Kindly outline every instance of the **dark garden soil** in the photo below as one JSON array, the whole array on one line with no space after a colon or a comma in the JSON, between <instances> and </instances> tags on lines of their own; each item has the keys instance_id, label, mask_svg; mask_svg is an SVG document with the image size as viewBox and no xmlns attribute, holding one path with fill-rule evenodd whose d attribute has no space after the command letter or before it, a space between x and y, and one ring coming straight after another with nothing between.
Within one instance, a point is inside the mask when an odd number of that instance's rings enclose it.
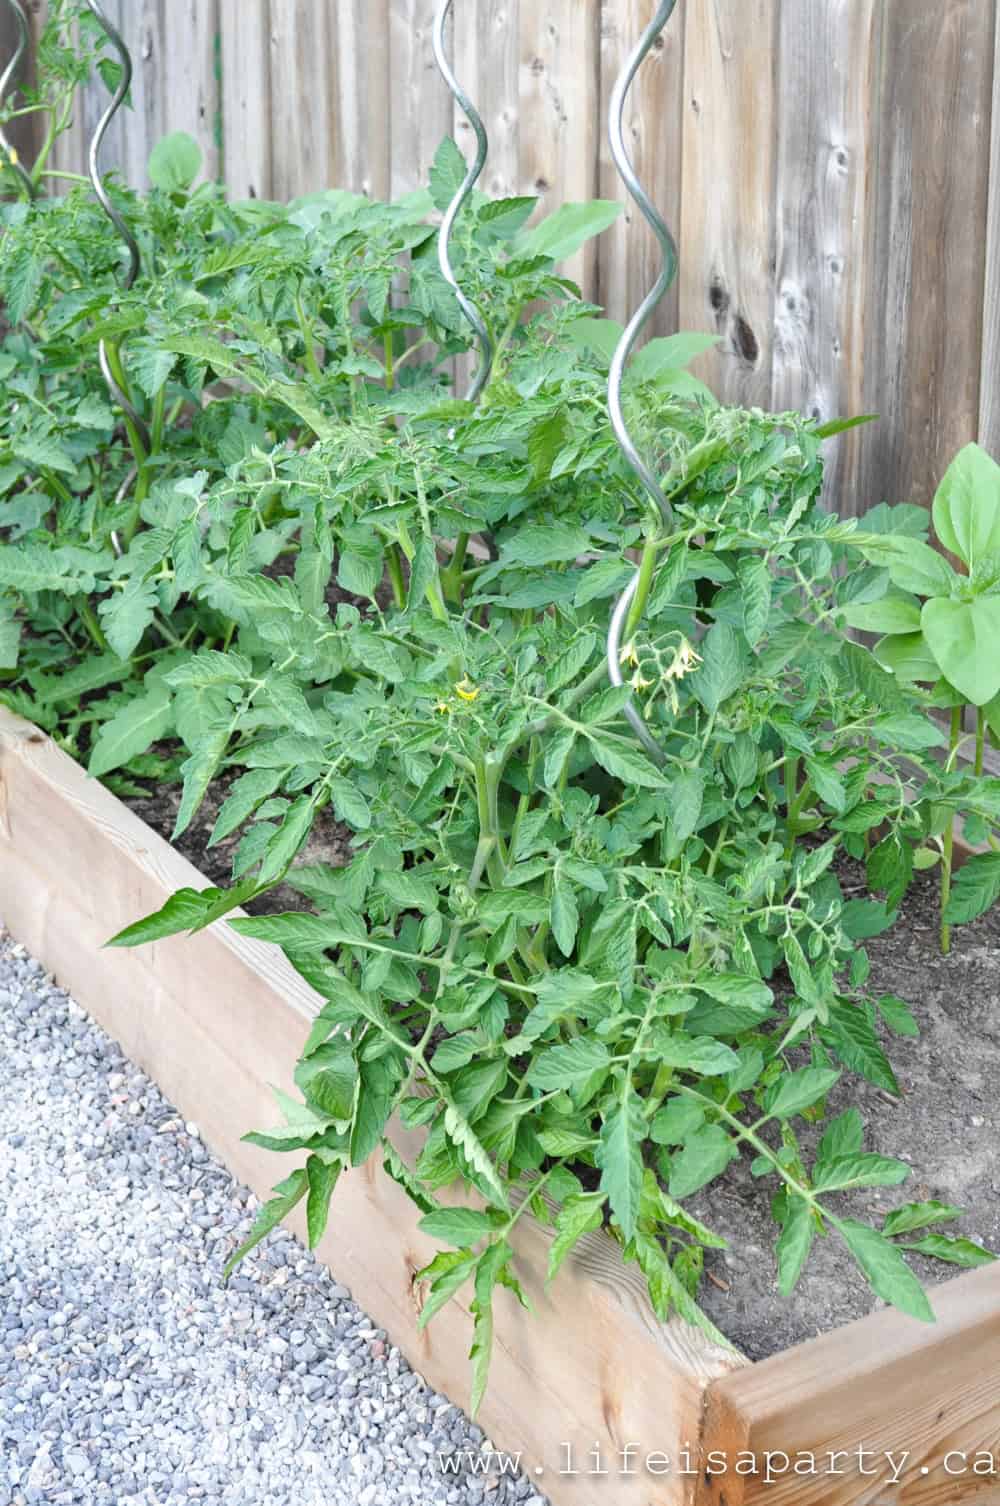
<instances>
[{"instance_id":1,"label":"dark garden soil","mask_svg":"<svg viewBox=\"0 0 1000 1506\"><path fill-rule=\"evenodd\" d=\"M214 885L227 888L232 882L232 863L243 829L212 847L207 846L219 811L229 793L232 781L224 777L213 782L191 824L174 845ZM328 806L319 813L305 848L298 861L303 864L326 863L335 866L344 866L351 858L351 831L337 822ZM144 797L128 796L124 802L166 840L170 841L181 797L180 784L168 784ZM290 910L308 910L311 904L287 884L282 884L244 907L252 913L274 913Z\"/></svg>"},{"instance_id":2,"label":"dark garden soil","mask_svg":"<svg viewBox=\"0 0 1000 1506\"><path fill-rule=\"evenodd\" d=\"M872 961L871 986L874 994L895 993L907 1001L921 1028L920 1039L885 1039L904 1097L898 1103L846 1072L829 1100L832 1113L856 1103L866 1123L866 1149L907 1161L914 1173L901 1188L877 1189L830 1201L840 1211L880 1224L883 1215L900 1204L932 1198L968 1209L966 1218L941 1230L965 1235L1000 1253L1000 911L996 910L976 922L954 930L952 955L941 957L937 941L937 895L933 879L925 877L913 885L894 929L866 944ZM752 1359L760 1359L866 1314L882 1304L871 1294L838 1236L818 1240L793 1298L785 1299L777 1292L774 1247L776 1227L770 1215L768 1193L750 1175L746 1158L687 1206L731 1243L728 1251L708 1253L701 1304L721 1330ZM961 1274L956 1267L910 1254L910 1264L927 1286ZM811 1149L823 1126L801 1137Z\"/></svg>"}]
</instances>

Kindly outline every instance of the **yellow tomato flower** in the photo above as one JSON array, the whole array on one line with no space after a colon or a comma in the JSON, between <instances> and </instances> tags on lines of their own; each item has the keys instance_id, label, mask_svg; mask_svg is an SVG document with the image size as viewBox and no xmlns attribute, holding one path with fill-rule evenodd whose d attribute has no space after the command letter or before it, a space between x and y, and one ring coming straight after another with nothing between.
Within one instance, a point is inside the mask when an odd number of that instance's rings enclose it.
<instances>
[{"instance_id":1,"label":"yellow tomato flower","mask_svg":"<svg viewBox=\"0 0 1000 1506\"><path fill-rule=\"evenodd\" d=\"M462 700L469 702L474 702L478 697L480 693L480 689L474 686L469 679L465 677L455 685L455 690Z\"/></svg>"}]
</instances>

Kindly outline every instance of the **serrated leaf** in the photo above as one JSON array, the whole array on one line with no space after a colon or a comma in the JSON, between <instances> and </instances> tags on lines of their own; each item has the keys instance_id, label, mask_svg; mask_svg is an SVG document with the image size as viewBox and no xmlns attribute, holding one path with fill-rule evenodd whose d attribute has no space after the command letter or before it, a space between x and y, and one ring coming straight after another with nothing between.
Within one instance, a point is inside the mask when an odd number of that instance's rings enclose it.
<instances>
[{"instance_id":1,"label":"serrated leaf","mask_svg":"<svg viewBox=\"0 0 1000 1506\"><path fill-rule=\"evenodd\" d=\"M226 890L213 887L200 892L187 887L176 891L159 910L123 929L107 942L107 946L138 946L186 931L201 929L222 917L248 897L253 887L248 885Z\"/></svg>"},{"instance_id":2,"label":"serrated leaf","mask_svg":"<svg viewBox=\"0 0 1000 1506\"><path fill-rule=\"evenodd\" d=\"M998 1257L990 1251L968 1239L937 1234L930 1234L916 1241L904 1241L902 1248L942 1261L968 1269L980 1267L994 1263Z\"/></svg>"},{"instance_id":3,"label":"serrated leaf","mask_svg":"<svg viewBox=\"0 0 1000 1506\"><path fill-rule=\"evenodd\" d=\"M460 1248L474 1245L496 1232L497 1218L485 1212L468 1208L441 1208L433 1211L420 1220L420 1229L431 1237Z\"/></svg>"},{"instance_id":4,"label":"serrated leaf","mask_svg":"<svg viewBox=\"0 0 1000 1506\"><path fill-rule=\"evenodd\" d=\"M173 725L171 695L161 683L132 700L101 725L93 746L88 763L88 772L92 777L99 778L143 753L155 742L166 735Z\"/></svg>"},{"instance_id":5,"label":"serrated leaf","mask_svg":"<svg viewBox=\"0 0 1000 1506\"><path fill-rule=\"evenodd\" d=\"M252 1250L275 1228L279 1225L308 1192L308 1179L306 1169L300 1168L275 1187L273 1197L266 1202L259 1212L249 1236L238 1248L226 1263L223 1272L223 1281L227 1280L236 1266Z\"/></svg>"},{"instance_id":6,"label":"serrated leaf","mask_svg":"<svg viewBox=\"0 0 1000 1506\"><path fill-rule=\"evenodd\" d=\"M925 1292L897 1249L877 1231L853 1220L840 1220L837 1226L875 1293L888 1303L913 1317L926 1322L934 1322L934 1315Z\"/></svg>"},{"instance_id":7,"label":"serrated leaf","mask_svg":"<svg viewBox=\"0 0 1000 1506\"><path fill-rule=\"evenodd\" d=\"M585 1234L596 1230L602 1226L605 1197L603 1192L585 1192L568 1198L557 1213L555 1223L555 1235L550 1246L546 1285L554 1279L570 1251Z\"/></svg>"},{"instance_id":8,"label":"serrated leaf","mask_svg":"<svg viewBox=\"0 0 1000 1506\"><path fill-rule=\"evenodd\" d=\"M340 1174L341 1167L338 1161L326 1161L315 1155L310 1155L306 1165L307 1182L308 1186L306 1216L309 1249L314 1249L319 1243L326 1229L331 1198Z\"/></svg>"},{"instance_id":9,"label":"serrated leaf","mask_svg":"<svg viewBox=\"0 0 1000 1506\"><path fill-rule=\"evenodd\" d=\"M905 1162L873 1153L858 1152L838 1156L817 1164L814 1179L814 1187L817 1192L828 1192L850 1188L898 1186L911 1175L911 1169Z\"/></svg>"},{"instance_id":10,"label":"serrated leaf","mask_svg":"<svg viewBox=\"0 0 1000 1506\"><path fill-rule=\"evenodd\" d=\"M364 795L348 778L336 776L330 780L331 795L338 818L360 831L369 829L372 821L371 810Z\"/></svg>"},{"instance_id":11,"label":"serrated leaf","mask_svg":"<svg viewBox=\"0 0 1000 1506\"><path fill-rule=\"evenodd\" d=\"M784 1223L776 1248L779 1278L779 1291L783 1297L790 1297L798 1282L812 1248L817 1231L816 1224L812 1208L804 1198L792 1196L788 1200Z\"/></svg>"},{"instance_id":12,"label":"serrated leaf","mask_svg":"<svg viewBox=\"0 0 1000 1506\"><path fill-rule=\"evenodd\" d=\"M606 1069L610 1062L608 1050L601 1041L579 1037L571 1041L544 1049L533 1061L527 1073L528 1082L544 1092L560 1089L571 1090L586 1083L593 1073Z\"/></svg>"},{"instance_id":13,"label":"serrated leaf","mask_svg":"<svg viewBox=\"0 0 1000 1506\"><path fill-rule=\"evenodd\" d=\"M992 907L1000 896L1000 853L992 852L971 856L953 876L951 892L943 919L950 924L963 924L974 920Z\"/></svg>"},{"instance_id":14,"label":"serrated leaf","mask_svg":"<svg viewBox=\"0 0 1000 1506\"><path fill-rule=\"evenodd\" d=\"M883 1233L888 1237L904 1234L943 1223L952 1222L963 1216L963 1210L935 1200L906 1204L887 1215L883 1225Z\"/></svg>"},{"instance_id":15,"label":"serrated leaf","mask_svg":"<svg viewBox=\"0 0 1000 1506\"><path fill-rule=\"evenodd\" d=\"M130 657L153 620L158 604L158 595L155 583L140 576L133 576L127 579L124 589L103 600L98 607L104 633L111 648L122 660Z\"/></svg>"},{"instance_id":16,"label":"serrated leaf","mask_svg":"<svg viewBox=\"0 0 1000 1506\"><path fill-rule=\"evenodd\" d=\"M689 1137L680 1153L673 1159L669 1183L670 1196L680 1200L692 1195L721 1175L740 1153L731 1136L719 1125L705 1125Z\"/></svg>"},{"instance_id":17,"label":"serrated leaf","mask_svg":"<svg viewBox=\"0 0 1000 1506\"><path fill-rule=\"evenodd\" d=\"M780 1119L787 1119L802 1113L824 1099L840 1079L842 1073L833 1069L806 1067L783 1075L776 1084L773 1094L768 1096L767 1111L769 1116Z\"/></svg>"},{"instance_id":18,"label":"serrated leaf","mask_svg":"<svg viewBox=\"0 0 1000 1506\"><path fill-rule=\"evenodd\" d=\"M621 739L613 739L613 735L606 733L599 734L587 728L586 736L595 760L605 771L626 784L645 788L656 789L665 787L668 781L647 756Z\"/></svg>"},{"instance_id":19,"label":"serrated leaf","mask_svg":"<svg viewBox=\"0 0 1000 1506\"><path fill-rule=\"evenodd\" d=\"M638 1220L643 1176L641 1148L645 1133L645 1121L641 1098L629 1087L607 1115L602 1125L595 1161L601 1171L600 1188L607 1199L613 1216L626 1240L633 1238Z\"/></svg>"}]
</instances>

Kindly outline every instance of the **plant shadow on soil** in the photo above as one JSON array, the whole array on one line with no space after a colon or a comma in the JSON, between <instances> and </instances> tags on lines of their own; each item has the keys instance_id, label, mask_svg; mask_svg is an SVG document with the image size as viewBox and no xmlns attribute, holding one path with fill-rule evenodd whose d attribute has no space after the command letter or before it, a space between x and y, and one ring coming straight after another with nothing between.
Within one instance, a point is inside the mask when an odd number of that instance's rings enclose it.
<instances>
[{"instance_id":1,"label":"plant shadow on soil","mask_svg":"<svg viewBox=\"0 0 1000 1506\"><path fill-rule=\"evenodd\" d=\"M953 953L943 958L938 949L937 887L933 875L916 878L892 930L866 943L871 961L870 992L898 994L909 1004L922 1032L916 1040L882 1036L904 1096L897 1102L846 1070L829 1101L830 1116L856 1104L865 1122L865 1149L907 1161L913 1174L901 1187L857 1192L832 1200L837 1210L879 1225L887 1212L901 1204L934 1198L964 1208L968 1216L947 1228L1000 1253L1000 1158L997 1153L1000 1076L1000 908L953 932ZM843 1242L834 1233L817 1240L795 1294L788 1300L778 1293L774 1247L778 1231L769 1208L774 1179L754 1180L747 1155L686 1206L728 1242L728 1250L706 1252L706 1275L698 1301L719 1328L751 1359L762 1359L883 1306L866 1285ZM228 788L219 779L177 846L213 884L227 885L237 836L210 848L205 847ZM320 816L300 861L342 865L351 859L351 833L326 810ZM152 796L127 802L149 825L169 839L180 796L179 787L166 786ZM259 913L310 908L307 900L283 884L247 907ZM958 1268L911 1253L907 1257L926 1286L960 1275ZM845 862L840 873L846 890L865 892L863 868ZM825 1128L796 1121L796 1129L809 1156Z\"/></svg>"}]
</instances>

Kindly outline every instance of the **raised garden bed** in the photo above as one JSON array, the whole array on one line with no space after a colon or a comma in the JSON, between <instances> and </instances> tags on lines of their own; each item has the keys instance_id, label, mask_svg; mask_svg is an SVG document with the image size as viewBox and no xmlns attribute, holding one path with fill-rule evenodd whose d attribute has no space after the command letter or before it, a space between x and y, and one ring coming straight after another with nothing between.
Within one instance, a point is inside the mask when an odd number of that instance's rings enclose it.
<instances>
[{"instance_id":1,"label":"raised garden bed","mask_svg":"<svg viewBox=\"0 0 1000 1506\"><path fill-rule=\"evenodd\" d=\"M523 1451L523 1464L555 1503L593 1500L663 1506L704 1502L849 1503L897 1501L913 1506L1000 1501L1000 1484L984 1472L989 1459L1000 1465L1000 1265L947 1281L932 1294L938 1323L928 1327L886 1309L754 1365L713 1346L683 1323L656 1321L637 1275L622 1266L614 1244L602 1234L587 1235L554 1285L543 1286L549 1235L528 1216L517 1225L517 1261L536 1314L527 1316L505 1292L498 1298L498 1342L481 1421L497 1447ZM274 1179L273 1157L239 1139L240 1132L269 1113L269 1084L289 1081L316 998L275 949L238 936L225 925L134 951L101 950L108 936L183 885L204 885L192 865L30 724L0 710L0 912L8 924L172 1098L236 1175L263 1197ZM372 1165L344 1177L321 1254L432 1383L461 1402L468 1394L469 1317L461 1301L450 1302L427 1331L417 1331L420 1297L412 1276L435 1252L406 1195Z\"/></svg>"}]
</instances>

